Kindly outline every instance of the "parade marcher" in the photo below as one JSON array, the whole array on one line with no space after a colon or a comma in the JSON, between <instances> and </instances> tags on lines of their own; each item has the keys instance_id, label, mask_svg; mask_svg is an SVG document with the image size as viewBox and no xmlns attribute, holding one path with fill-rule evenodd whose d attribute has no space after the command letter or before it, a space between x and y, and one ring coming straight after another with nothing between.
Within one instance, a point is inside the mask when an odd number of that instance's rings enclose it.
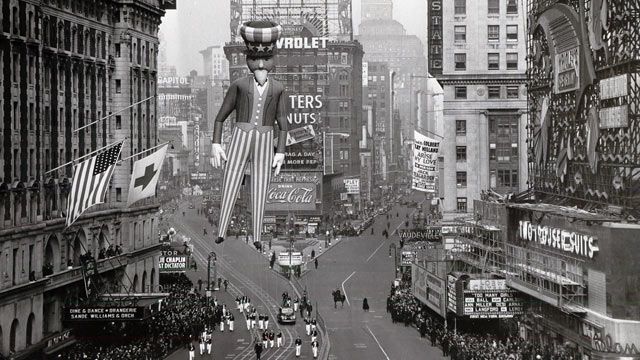
<instances>
[{"instance_id":1,"label":"parade marcher","mask_svg":"<svg viewBox=\"0 0 640 360\"><path fill-rule=\"evenodd\" d=\"M311 321L311 332L316 331L317 323L317 322L316 318L312 318Z\"/></svg>"},{"instance_id":2,"label":"parade marcher","mask_svg":"<svg viewBox=\"0 0 640 360\"><path fill-rule=\"evenodd\" d=\"M212 338L208 338L206 341L206 347L208 356L209 355L211 354L212 346Z\"/></svg>"},{"instance_id":3,"label":"parade marcher","mask_svg":"<svg viewBox=\"0 0 640 360\"><path fill-rule=\"evenodd\" d=\"M294 303L294 312L297 312L300 304L299 300L296 296L296 300L295 298L293 305Z\"/></svg>"},{"instance_id":4,"label":"parade marcher","mask_svg":"<svg viewBox=\"0 0 640 360\"><path fill-rule=\"evenodd\" d=\"M261 356L263 349L262 343L256 339L256 343L254 347L254 350L256 355L256 359L259 360L261 359Z\"/></svg>"},{"instance_id":5,"label":"parade marcher","mask_svg":"<svg viewBox=\"0 0 640 360\"><path fill-rule=\"evenodd\" d=\"M269 321L269 317L266 313L264 316L264 328L265 330L268 329Z\"/></svg>"},{"instance_id":6,"label":"parade marcher","mask_svg":"<svg viewBox=\"0 0 640 360\"><path fill-rule=\"evenodd\" d=\"M280 82L267 75L275 69L275 45L282 32L282 26L269 21L249 21L240 27L239 32L245 42L246 48L246 63L252 75L240 78L231 83L214 122L212 154L211 161L214 168L220 167L223 160L227 161L223 174L223 183L218 236L215 242L220 243L224 240L244 174L244 169L249 159L251 163L252 187L251 194L253 207L252 218L254 241L260 243L263 224L266 197L273 166L275 177L279 174L285 158L288 124L284 111L288 97L285 93L285 86ZM232 130L231 139L227 155L221 144L224 122L235 109L236 120ZM274 131L277 123L278 136L274 145Z\"/></svg>"},{"instance_id":7,"label":"parade marcher","mask_svg":"<svg viewBox=\"0 0 640 360\"><path fill-rule=\"evenodd\" d=\"M256 317L257 317L255 309L254 310L251 315L251 327L252 329L256 327Z\"/></svg>"},{"instance_id":8,"label":"parade marcher","mask_svg":"<svg viewBox=\"0 0 640 360\"><path fill-rule=\"evenodd\" d=\"M228 285L229 283L227 279L224 279L223 284L225 293L226 292L227 292Z\"/></svg>"},{"instance_id":9,"label":"parade marcher","mask_svg":"<svg viewBox=\"0 0 640 360\"><path fill-rule=\"evenodd\" d=\"M228 316L228 321L229 331L232 332L234 331L234 321L235 319L232 313L231 312Z\"/></svg>"},{"instance_id":10,"label":"parade marcher","mask_svg":"<svg viewBox=\"0 0 640 360\"><path fill-rule=\"evenodd\" d=\"M313 356L314 359L317 359L318 355L318 352L319 344L317 340L313 340L311 344Z\"/></svg>"},{"instance_id":11,"label":"parade marcher","mask_svg":"<svg viewBox=\"0 0 640 360\"><path fill-rule=\"evenodd\" d=\"M273 331L270 331L269 334L269 342L270 348L273 348L274 346L275 339L275 335Z\"/></svg>"},{"instance_id":12,"label":"parade marcher","mask_svg":"<svg viewBox=\"0 0 640 360\"><path fill-rule=\"evenodd\" d=\"M247 330L250 330L251 328L251 316L250 314L246 314L246 322Z\"/></svg>"},{"instance_id":13,"label":"parade marcher","mask_svg":"<svg viewBox=\"0 0 640 360\"><path fill-rule=\"evenodd\" d=\"M259 329L262 330L264 329L264 316L261 314L259 314L258 319Z\"/></svg>"},{"instance_id":14,"label":"parade marcher","mask_svg":"<svg viewBox=\"0 0 640 360\"><path fill-rule=\"evenodd\" d=\"M316 330L312 330L311 336L311 340L312 342L316 340L318 335L318 332Z\"/></svg>"},{"instance_id":15,"label":"parade marcher","mask_svg":"<svg viewBox=\"0 0 640 360\"><path fill-rule=\"evenodd\" d=\"M262 334L262 343L263 349L267 349L268 341L268 334L265 330Z\"/></svg>"},{"instance_id":16,"label":"parade marcher","mask_svg":"<svg viewBox=\"0 0 640 360\"><path fill-rule=\"evenodd\" d=\"M236 306L237 310L241 312L242 314L243 307L241 303L241 301L239 297L236 297L235 302L236 302Z\"/></svg>"},{"instance_id":17,"label":"parade marcher","mask_svg":"<svg viewBox=\"0 0 640 360\"><path fill-rule=\"evenodd\" d=\"M220 320L219 325L221 333L222 332L224 332L226 317L227 316L222 315L221 317L220 315Z\"/></svg>"},{"instance_id":18,"label":"parade marcher","mask_svg":"<svg viewBox=\"0 0 640 360\"><path fill-rule=\"evenodd\" d=\"M295 341L295 349L296 357L299 357L301 354L301 349L302 341L298 336Z\"/></svg>"},{"instance_id":19,"label":"parade marcher","mask_svg":"<svg viewBox=\"0 0 640 360\"><path fill-rule=\"evenodd\" d=\"M283 340L282 333L280 330L276 336L277 347L279 348L280 347L283 345Z\"/></svg>"},{"instance_id":20,"label":"parade marcher","mask_svg":"<svg viewBox=\"0 0 640 360\"><path fill-rule=\"evenodd\" d=\"M189 360L194 360L195 358L195 348L191 342L189 345Z\"/></svg>"},{"instance_id":21,"label":"parade marcher","mask_svg":"<svg viewBox=\"0 0 640 360\"><path fill-rule=\"evenodd\" d=\"M205 350L205 341L203 337L199 337L199 345L200 355L202 356Z\"/></svg>"},{"instance_id":22,"label":"parade marcher","mask_svg":"<svg viewBox=\"0 0 640 360\"><path fill-rule=\"evenodd\" d=\"M365 312L368 312L369 310L368 298L367 300L366 296L363 300L363 303L362 307Z\"/></svg>"},{"instance_id":23,"label":"parade marcher","mask_svg":"<svg viewBox=\"0 0 640 360\"><path fill-rule=\"evenodd\" d=\"M307 336L309 336L311 333L311 324L309 319L305 317L304 321L305 323L305 328Z\"/></svg>"}]
</instances>

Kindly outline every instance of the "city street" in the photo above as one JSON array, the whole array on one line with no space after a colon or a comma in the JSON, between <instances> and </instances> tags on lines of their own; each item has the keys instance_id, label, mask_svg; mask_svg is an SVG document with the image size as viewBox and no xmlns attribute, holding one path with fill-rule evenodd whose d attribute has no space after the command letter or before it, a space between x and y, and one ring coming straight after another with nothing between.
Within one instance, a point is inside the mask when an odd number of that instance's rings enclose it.
<instances>
[{"instance_id":1,"label":"city street","mask_svg":"<svg viewBox=\"0 0 640 360\"><path fill-rule=\"evenodd\" d=\"M386 239L381 234L389 222L391 232L398 228L404 228L407 214L411 215L417 209L396 205L389 211L390 219L384 214L378 216L373 224L374 236L368 228L360 236L345 238L319 257L319 269L307 271L299 282L307 289L314 308L318 310L325 321L329 336L330 346L329 359L417 359L425 356L429 359L442 359L441 350L429 346L427 339L421 338L415 328L393 323L385 308L390 286L394 279L393 257L389 255L389 245L399 239L395 234ZM198 267L197 276L189 273L195 284L198 277L206 281L206 257L210 251L216 251L218 258L218 275L228 279L231 285L230 296L216 292L213 294L227 303L232 303L236 292L248 295L260 312L269 311L271 319L275 319L282 292L287 291L295 297L295 292L289 282L269 269L266 258L240 238L230 237L221 245L214 245L212 239L202 237L202 227L210 227L204 217L197 214L197 209L188 209L187 202L183 202L180 210L176 212L171 221L179 233L191 238L194 244ZM253 358L253 346L250 337L241 321L236 321L236 332L233 336L216 334L222 340L214 341L214 353L216 357L224 356L228 359L238 359ZM309 339L304 333L303 321L299 319L296 326L279 326L283 332L286 347L275 351L269 350L264 353L264 359L283 359L294 358L292 344L298 333L303 341L302 358L311 358ZM334 309L331 293L338 286L346 296L345 306ZM168 359L187 358L186 350L179 350ZM362 309L362 300L367 297L371 310L366 314ZM236 310L236 320L241 319Z\"/></svg>"}]
</instances>

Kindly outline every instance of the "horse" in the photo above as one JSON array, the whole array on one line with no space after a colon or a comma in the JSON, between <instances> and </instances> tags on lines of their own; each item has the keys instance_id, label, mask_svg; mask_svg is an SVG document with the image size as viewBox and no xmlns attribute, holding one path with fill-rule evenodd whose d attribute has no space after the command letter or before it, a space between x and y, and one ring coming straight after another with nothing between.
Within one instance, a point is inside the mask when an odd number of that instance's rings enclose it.
<instances>
[{"instance_id":1,"label":"horse","mask_svg":"<svg viewBox=\"0 0 640 360\"><path fill-rule=\"evenodd\" d=\"M337 308L337 302L341 302L341 306L344 307L344 302L346 298L346 296L342 294L339 290L336 290L332 292L332 294L334 302L334 308Z\"/></svg>"}]
</instances>

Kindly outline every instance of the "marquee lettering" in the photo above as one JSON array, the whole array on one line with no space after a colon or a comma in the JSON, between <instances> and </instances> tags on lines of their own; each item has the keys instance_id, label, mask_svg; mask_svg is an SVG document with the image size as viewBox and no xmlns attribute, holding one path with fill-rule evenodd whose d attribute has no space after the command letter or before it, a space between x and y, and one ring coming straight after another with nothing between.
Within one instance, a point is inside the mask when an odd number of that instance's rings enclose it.
<instances>
[{"instance_id":1,"label":"marquee lettering","mask_svg":"<svg viewBox=\"0 0 640 360\"><path fill-rule=\"evenodd\" d=\"M556 248L566 252L572 253L590 258L594 257L595 253L599 251L599 247L596 244L596 240L593 236L581 234L566 230L533 224L528 221L519 221L519 237L523 240L535 242L545 246Z\"/></svg>"},{"instance_id":2,"label":"marquee lettering","mask_svg":"<svg viewBox=\"0 0 640 360\"><path fill-rule=\"evenodd\" d=\"M593 340L594 348L598 351L608 353L612 353L624 355L640 355L640 352L634 343L629 344L629 343L622 344L615 342L609 334L608 334L601 338L598 334Z\"/></svg>"}]
</instances>

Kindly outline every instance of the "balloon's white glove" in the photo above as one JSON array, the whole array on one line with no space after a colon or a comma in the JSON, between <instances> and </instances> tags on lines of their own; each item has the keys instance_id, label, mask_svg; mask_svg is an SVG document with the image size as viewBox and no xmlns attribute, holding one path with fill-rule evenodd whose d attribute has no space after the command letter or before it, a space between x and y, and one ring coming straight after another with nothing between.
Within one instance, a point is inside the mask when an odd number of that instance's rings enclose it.
<instances>
[{"instance_id":1,"label":"balloon's white glove","mask_svg":"<svg viewBox=\"0 0 640 360\"><path fill-rule=\"evenodd\" d=\"M274 175L277 176L280 172L282 164L283 165L285 158L285 154L283 153L275 153L273 160L273 164L272 167L276 169L275 170Z\"/></svg>"},{"instance_id":2,"label":"balloon's white glove","mask_svg":"<svg viewBox=\"0 0 640 360\"><path fill-rule=\"evenodd\" d=\"M227 161L227 158L224 150L221 144L217 144L215 143L213 144L212 145L212 152L211 163L214 168L217 168L221 166L222 160Z\"/></svg>"}]
</instances>

